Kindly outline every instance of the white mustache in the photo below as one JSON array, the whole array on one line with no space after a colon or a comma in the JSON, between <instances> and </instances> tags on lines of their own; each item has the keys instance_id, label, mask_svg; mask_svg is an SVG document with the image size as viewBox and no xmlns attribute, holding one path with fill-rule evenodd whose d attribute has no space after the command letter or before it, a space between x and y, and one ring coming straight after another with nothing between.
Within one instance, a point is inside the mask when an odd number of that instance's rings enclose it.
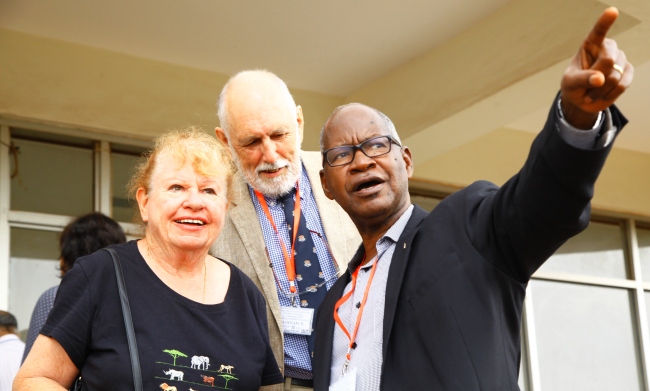
<instances>
[{"instance_id":1,"label":"white mustache","mask_svg":"<svg viewBox=\"0 0 650 391\"><path fill-rule=\"evenodd\" d=\"M273 163L266 163L264 162L259 164L256 168L256 172L259 173L263 171L277 170L281 168L283 168L289 166L289 161L285 159L279 158Z\"/></svg>"}]
</instances>

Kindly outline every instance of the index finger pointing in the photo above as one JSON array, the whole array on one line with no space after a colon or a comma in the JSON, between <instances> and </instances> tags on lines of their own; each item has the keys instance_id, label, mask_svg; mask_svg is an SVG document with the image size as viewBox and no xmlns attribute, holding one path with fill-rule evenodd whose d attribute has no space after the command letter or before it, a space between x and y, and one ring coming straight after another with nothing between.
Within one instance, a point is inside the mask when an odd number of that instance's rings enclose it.
<instances>
[{"instance_id":1,"label":"index finger pointing","mask_svg":"<svg viewBox=\"0 0 650 391\"><path fill-rule=\"evenodd\" d=\"M616 20L619 14L617 8L613 7L609 7L603 12L594 26L587 37L587 41L595 45L600 46L604 41L610 28Z\"/></svg>"}]
</instances>

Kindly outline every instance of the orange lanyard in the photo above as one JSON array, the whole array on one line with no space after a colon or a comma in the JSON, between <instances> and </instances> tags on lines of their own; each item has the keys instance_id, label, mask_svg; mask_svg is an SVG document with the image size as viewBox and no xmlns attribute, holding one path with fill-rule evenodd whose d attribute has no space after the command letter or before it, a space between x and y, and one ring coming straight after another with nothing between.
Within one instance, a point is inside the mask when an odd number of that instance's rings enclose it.
<instances>
[{"instance_id":1,"label":"orange lanyard","mask_svg":"<svg viewBox=\"0 0 650 391\"><path fill-rule=\"evenodd\" d=\"M298 184L296 184L296 189L294 213L293 235L291 247L291 253L289 254L285 245L283 242L265 199L261 193L255 190L255 193L261 206L265 213L268 220L278 236L283 252L285 260L286 273L289 281L291 293L296 293L295 280L295 247L296 237L300 220L300 215L301 211L300 206L300 196Z\"/></svg>"},{"instance_id":2,"label":"orange lanyard","mask_svg":"<svg viewBox=\"0 0 650 391\"><path fill-rule=\"evenodd\" d=\"M364 308L367 300L374 275L376 271L379 260L379 256L377 256L377 260L373 265L364 294L359 309L354 329L351 336L349 332L341 320L338 314L339 307L351 297L355 290L358 274L365 260L365 254L361 263L352 274L352 285L351 290L336 302L334 310L334 318L336 322L349 339L349 344L343 369L344 375L347 371L351 356L351 350L356 348L355 340L358 332Z\"/></svg>"}]
</instances>

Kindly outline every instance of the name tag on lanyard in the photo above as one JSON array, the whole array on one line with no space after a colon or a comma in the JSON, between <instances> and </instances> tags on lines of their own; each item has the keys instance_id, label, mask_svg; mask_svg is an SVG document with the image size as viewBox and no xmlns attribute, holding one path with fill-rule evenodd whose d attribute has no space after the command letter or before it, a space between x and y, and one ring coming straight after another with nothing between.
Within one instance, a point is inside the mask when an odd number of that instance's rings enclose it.
<instances>
[{"instance_id":1,"label":"name tag on lanyard","mask_svg":"<svg viewBox=\"0 0 650 391\"><path fill-rule=\"evenodd\" d=\"M293 334L309 336L312 332L312 326L314 315L314 308L290 307L281 306L281 313L283 328L283 332L287 334Z\"/></svg>"},{"instance_id":2,"label":"name tag on lanyard","mask_svg":"<svg viewBox=\"0 0 650 391\"><path fill-rule=\"evenodd\" d=\"M335 383L329 387L329 391L354 391L356 388L357 368L355 367L347 372Z\"/></svg>"}]
</instances>

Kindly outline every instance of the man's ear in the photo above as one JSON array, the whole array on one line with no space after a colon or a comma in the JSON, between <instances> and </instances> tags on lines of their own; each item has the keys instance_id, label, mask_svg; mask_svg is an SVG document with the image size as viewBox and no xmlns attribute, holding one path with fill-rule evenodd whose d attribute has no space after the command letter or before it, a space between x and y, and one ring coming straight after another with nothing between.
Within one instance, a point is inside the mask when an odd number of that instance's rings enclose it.
<instances>
[{"instance_id":1,"label":"man's ear","mask_svg":"<svg viewBox=\"0 0 650 391\"><path fill-rule=\"evenodd\" d=\"M148 194L147 196L146 191L143 187L139 187L136 193L136 198L141 216L141 217L144 223L148 222L148 211L147 207L148 199Z\"/></svg>"},{"instance_id":2,"label":"man's ear","mask_svg":"<svg viewBox=\"0 0 650 391\"><path fill-rule=\"evenodd\" d=\"M218 127L215 128L216 137L226 146L228 146L228 140L227 136L225 132L222 128Z\"/></svg>"},{"instance_id":3,"label":"man's ear","mask_svg":"<svg viewBox=\"0 0 650 391\"><path fill-rule=\"evenodd\" d=\"M298 145L302 145L301 144L303 140L304 128L304 121L302 109L300 105L297 105L296 108L297 116L296 120L297 120L298 127L297 131L298 131L297 137L298 135Z\"/></svg>"},{"instance_id":4,"label":"man's ear","mask_svg":"<svg viewBox=\"0 0 650 391\"><path fill-rule=\"evenodd\" d=\"M322 188L324 193L328 199L333 200L335 199L329 190L325 176L324 169L321 169L319 172L321 183Z\"/></svg>"},{"instance_id":5,"label":"man's ear","mask_svg":"<svg viewBox=\"0 0 650 391\"><path fill-rule=\"evenodd\" d=\"M411 153L408 147L406 146L405 146L401 148L402 150L402 157L405 163L407 172L407 177L410 178L412 177L414 170L413 161Z\"/></svg>"}]
</instances>

